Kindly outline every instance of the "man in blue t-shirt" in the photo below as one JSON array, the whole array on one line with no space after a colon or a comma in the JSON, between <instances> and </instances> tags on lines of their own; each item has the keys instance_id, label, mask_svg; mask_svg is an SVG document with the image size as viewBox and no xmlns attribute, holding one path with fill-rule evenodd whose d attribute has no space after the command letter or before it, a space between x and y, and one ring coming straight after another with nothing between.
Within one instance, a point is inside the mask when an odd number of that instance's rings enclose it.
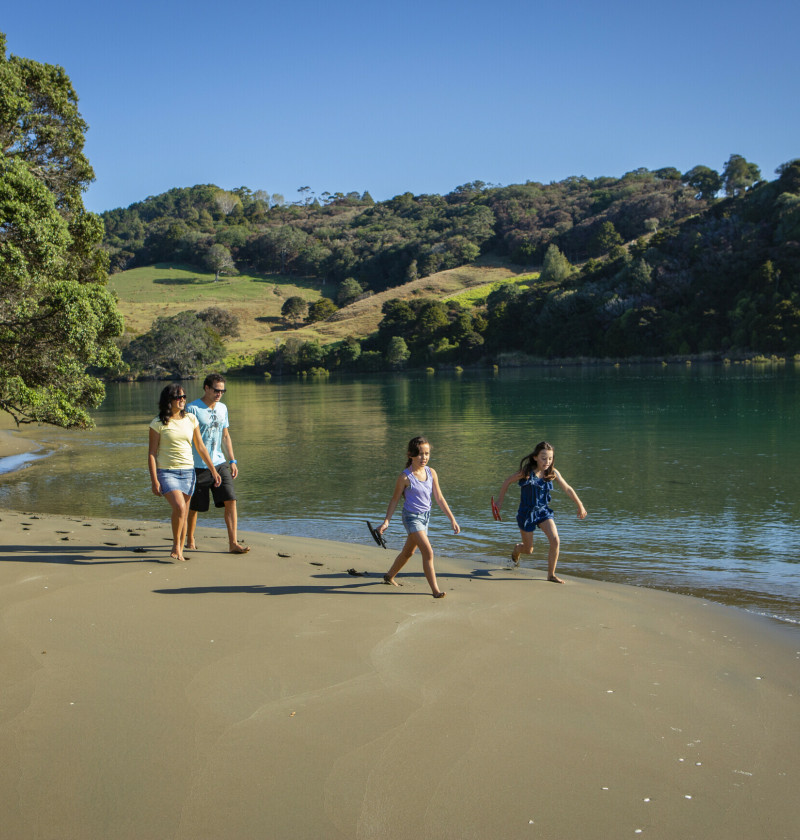
<instances>
[{"instance_id":1,"label":"man in blue t-shirt","mask_svg":"<svg viewBox=\"0 0 800 840\"><path fill-rule=\"evenodd\" d=\"M194 463L196 475L196 487L190 503L187 525L186 549L197 549L194 536L198 512L209 511L209 492L213 495L215 507L224 507L224 518L228 533L230 553L246 553L250 547L239 543L237 532L237 509L233 480L238 476L238 468L229 431L227 408L220 400L226 389L225 380L218 374L211 374L204 380L204 396L187 405L186 412L194 415L198 420L200 433L214 465L221 478L220 486L215 487L211 478L211 473L195 450Z\"/></svg>"}]
</instances>

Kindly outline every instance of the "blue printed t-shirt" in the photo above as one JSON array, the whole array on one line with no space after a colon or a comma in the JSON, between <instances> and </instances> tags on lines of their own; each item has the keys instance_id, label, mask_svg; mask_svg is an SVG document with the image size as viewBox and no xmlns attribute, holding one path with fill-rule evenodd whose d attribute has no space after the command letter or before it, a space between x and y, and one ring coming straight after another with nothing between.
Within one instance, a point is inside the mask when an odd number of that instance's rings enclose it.
<instances>
[{"instance_id":1,"label":"blue printed t-shirt","mask_svg":"<svg viewBox=\"0 0 800 840\"><path fill-rule=\"evenodd\" d=\"M213 408L209 408L202 399L197 399L187 406L186 411L196 417L199 423L200 434L215 467L226 462L226 457L222 450L222 442L223 430L229 427L227 407L223 403L218 401ZM206 464L195 450L193 450L194 467L199 469L208 468Z\"/></svg>"}]
</instances>

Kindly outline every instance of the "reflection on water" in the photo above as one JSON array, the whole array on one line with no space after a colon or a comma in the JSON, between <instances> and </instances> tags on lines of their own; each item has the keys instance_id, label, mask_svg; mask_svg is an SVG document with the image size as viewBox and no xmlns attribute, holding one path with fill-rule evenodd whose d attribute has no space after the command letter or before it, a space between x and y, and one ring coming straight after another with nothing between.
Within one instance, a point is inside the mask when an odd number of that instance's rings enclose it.
<instances>
[{"instance_id":1,"label":"reflection on water","mask_svg":"<svg viewBox=\"0 0 800 840\"><path fill-rule=\"evenodd\" d=\"M16 471L25 466L47 456L48 453L27 452L0 458L0 475L7 473Z\"/></svg>"},{"instance_id":2,"label":"reflection on water","mask_svg":"<svg viewBox=\"0 0 800 840\"><path fill-rule=\"evenodd\" d=\"M492 520L488 499L541 438L555 445L557 466L576 489L590 514L582 523L576 519L574 505L556 489L552 500L562 541L560 572L701 595L800 622L800 480L797 476L798 374L794 367L693 367L567 368L491 372L272 382L231 380L226 397L241 474L237 482L241 528L357 542L370 542L363 519L381 520L397 476L405 463L405 444L415 434L425 434L433 444L432 462L463 533L453 537L445 517L434 508L430 535L438 553L463 558L468 564L504 563L519 535L513 520L518 495L512 487L500 524ZM151 495L146 467L147 424L155 414L161 382L111 385L93 432L77 433L42 428L26 434L60 450L44 462L2 478L0 500L8 507L85 515L167 518L166 503ZM543 569L547 544L536 534L534 563ZM387 534L391 548L403 542L398 515ZM200 517L203 524L223 525L215 512ZM376 549L376 569L384 567L388 556ZM188 383L189 394L202 391L198 383Z\"/></svg>"}]
</instances>

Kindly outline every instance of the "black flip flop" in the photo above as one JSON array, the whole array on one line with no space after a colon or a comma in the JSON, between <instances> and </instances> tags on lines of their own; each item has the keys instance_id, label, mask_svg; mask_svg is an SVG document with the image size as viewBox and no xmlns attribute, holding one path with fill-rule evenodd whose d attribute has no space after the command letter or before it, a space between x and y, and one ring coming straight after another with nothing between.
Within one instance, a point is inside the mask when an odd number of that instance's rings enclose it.
<instances>
[{"instance_id":1,"label":"black flip flop","mask_svg":"<svg viewBox=\"0 0 800 840\"><path fill-rule=\"evenodd\" d=\"M381 534L373 527L369 521L365 521L370 533L377 545L385 549L387 548L386 542L382 534Z\"/></svg>"}]
</instances>

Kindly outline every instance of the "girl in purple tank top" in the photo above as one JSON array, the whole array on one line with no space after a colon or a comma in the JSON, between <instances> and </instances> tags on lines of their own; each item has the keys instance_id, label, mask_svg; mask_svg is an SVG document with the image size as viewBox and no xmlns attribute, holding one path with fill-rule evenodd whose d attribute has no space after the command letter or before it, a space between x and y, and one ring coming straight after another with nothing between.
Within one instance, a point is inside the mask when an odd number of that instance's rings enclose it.
<instances>
[{"instance_id":1,"label":"girl in purple tank top","mask_svg":"<svg viewBox=\"0 0 800 840\"><path fill-rule=\"evenodd\" d=\"M408 446L406 469L399 475L384 521L378 529L379 535L385 532L401 497L404 498L402 520L407 533L406 542L389 571L384 576L384 583L399 586L394 578L418 548L422 556L423 570L435 598L442 598L447 594L439 589L433 562L434 552L427 535L432 497L449 519L456 535L461 531L440 489L436 471L427 465L430 458L431 446L423 436L412 438Z\"/></svg>"}]
</instances>

